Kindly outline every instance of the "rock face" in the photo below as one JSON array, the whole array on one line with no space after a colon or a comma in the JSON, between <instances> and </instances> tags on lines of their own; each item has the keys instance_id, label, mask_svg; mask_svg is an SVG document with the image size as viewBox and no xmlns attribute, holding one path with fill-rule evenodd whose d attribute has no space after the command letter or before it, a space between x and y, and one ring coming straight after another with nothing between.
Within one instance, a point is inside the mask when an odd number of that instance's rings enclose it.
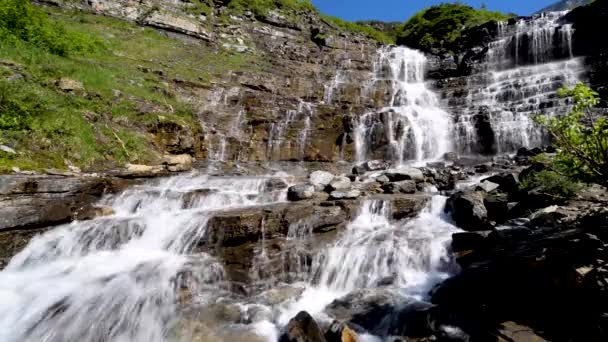
<instances>
[{"instance_id":1,"label":"rock face","mask_svg":"<svg viewBox=\"0 0 608 342\"><path fill-rule=\"evenodd\" d=\"M296 185L289 188L287 195L289 200L294 201L303 200L312 198L315 192L314 186L309 184L299 184L301 185Z\"/></svg>"},{"instance_id":2,"label":"rock face","mask_svg":"<svg viewBox=\"0 0 608 342\"><path fill-rule=\"evenodd\" d=\"M5 175L0 177L0 231L4 230L37 227L43 227L71 221L77 214L80 209L96 201L104 194L116 191L124 188L126 182L112 178L90 177L31 176L13 176Z\"/></svg>"},{"instance_id":3,"label":"rock face","mask_svg":"<svg viewBox=\"0 0 608 342\"><path fill-rule=\"evenodd\" d=\"M564 206L551 206L538 211L528 219L511 220L495 232L458 233L453 236L452 249L458 253L457 261L462 268L462 273L448 280L433 291L432 300L436 307L432 309L431 320L437 325L455 326L462 329L470 340L493 340L497 334L518 340L549 340L604 341L607 337L607 322L605 316L608 293L606 265L608 234L606 200L596 196L595 200L572 201Z\"/></svg>"}]
</instances>

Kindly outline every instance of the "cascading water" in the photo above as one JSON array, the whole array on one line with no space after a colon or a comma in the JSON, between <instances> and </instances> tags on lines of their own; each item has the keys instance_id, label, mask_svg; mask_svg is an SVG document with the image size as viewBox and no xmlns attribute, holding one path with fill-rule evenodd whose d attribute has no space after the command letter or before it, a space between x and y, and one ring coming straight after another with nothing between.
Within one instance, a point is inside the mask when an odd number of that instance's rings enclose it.
<instances>
[{"instance_id":1,"label":"cascading water","mask_svg":"<svg viewBox=\"0 0 608 342\"><path fill-rule=\"evenodd\" d=\"M567 104L555 95L556 90L564 86L572 86L581 79L584 69L582 60L572 56L572 24L559 24L564 12L543 14L529 19L521 19L513 24L498 23L498 38L489 45L486 59L482 64L479 73L468 78L466 87L468 94L462 108L454 108L458 119L456 126L460 153L485 153L489 154L511 152L523 146L539 146L546 142L547 135L532 121L535 114L546 114L559 115L568 110Z\"/></svg>"},{"instance_id":2,"label":"cascading water","mask_svg":"<svg viewBox=\"0 0 608 342\"><path fill-rule=\"evenodd\" d=\"M448 113L440 108L437 95L427 88L424 82L424 68L427 61L425 57L421 52L404 47L385 47L378 50L373 72L370 90L388 93L388 98L384 108L361 116L357 125L355 135L355 140L358 161L368 160L374 157L392 160L400 164L407 160L418 160L435 159L450 151L451 145L451 119Z\"/></svg>"},{"instance_id":3,"label":"cascading water","mask_svg":"<svg viewBox=\"0 0 608 342\"><path fill-rule=\"evenodd\" d=\"M26 249L14 257L4 271L0 272L0 340L4 342L46 341L51 342L109 341L116 342L156 342L172 340L171 334L177 318L178 289L185 287L200 296L207 292L220 292L220 282L223 278L223 268L214 258L203 252L192 253L196 244L204 238L208 220L215 210L278 202L285 199L285 191L265 192L266 178L217 178L192 175L174 177L157 183L134 187L120 195L107 198L104 203L113 207L116 212L113 216L62 226L35 238Z\"/></svg>"}]
</instances>

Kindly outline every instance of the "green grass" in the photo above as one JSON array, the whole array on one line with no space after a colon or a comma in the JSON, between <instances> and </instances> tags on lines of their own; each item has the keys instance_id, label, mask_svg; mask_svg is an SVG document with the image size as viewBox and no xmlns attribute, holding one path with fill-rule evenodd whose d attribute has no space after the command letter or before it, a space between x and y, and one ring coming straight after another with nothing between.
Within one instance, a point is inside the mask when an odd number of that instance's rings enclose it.
<instances>
[{"instance_id":1,"label":"green grass","mask_svg":"<svg viewBox=\"0 0 608 342\"><path fill-rule=\"evenodd\" d=\"M353 22L346 21L336 17L321 14L321 18L327 22L336 26L344 30L362 34L381 43L388 44L394 44L395 42L394 38L384 32L375 29L369 26Z\"/></svg>"},{"instance_id":2,"label":"green grass","mask_svg":"<svg viewBox=\"0 0 608 342\"><path fill-rule=\"evenodd\" d=\"M175 88L175 79L204 84L230 70L239 70L245 66L254 65L254 55L233 54L222 50L213 50L204 45L170 38L155 30L107 17L48 8L44 17L52 25L57 25L70 37L75 32L85 32L93 43L94 48L73 50L66 54L53 51L32 41L20 39L0 39L0 143L13 147L19 153L15 155L0 152L0 172L7 172L13 167L24 169L65 168L67 160L82 168L92 170L118 166L127 162L142 163L154 161L162 150L154 144L155 138L150 132L160 119L175 122L196 132L201 129L193 105L180 99ZM85 91L70 93L62 92L55 84L62 77L82 82ZM159 112L143 112L138 109L144 104L154 107Z\"/></svg>"},{"instance_id":3,"label":"green grass","mask_svg":"<svg viewBox=\"0 0 608 342\"><path fill-rule=\"evenodd\" d=\"M301 13L318 12L315 6L308 0L230 0L228 3L228 8L238 12L242 12L248 10L252 12L256 15L262 17L266 16L271 11L277 9L285 12L289 12L301 14Z\"/></svg>"}]
</instances>

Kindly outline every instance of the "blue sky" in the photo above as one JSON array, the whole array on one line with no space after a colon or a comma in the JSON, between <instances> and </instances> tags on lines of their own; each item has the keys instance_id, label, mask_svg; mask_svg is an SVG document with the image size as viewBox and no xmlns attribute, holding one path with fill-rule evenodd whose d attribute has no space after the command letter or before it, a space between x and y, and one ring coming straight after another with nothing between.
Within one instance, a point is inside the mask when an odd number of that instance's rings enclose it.
<instances>
[{"instance_id":1,"label":"blue sky","mask_svg":"<svg viewBox=\"0 0 608 342\"><path fill-rule=\"evenodd\" d=\"M415 13L420 10L429 6L443 2L452 2L454 1L428 0L311 0L323 13L339 17L350 21L370 19L374 19L386 21L405 21ZM527 15L558 1L556 0L465 0L464 2L474 7L479 8L483 2L488 9L516 13L520 15Z\"/></svg>"}]
</instances>

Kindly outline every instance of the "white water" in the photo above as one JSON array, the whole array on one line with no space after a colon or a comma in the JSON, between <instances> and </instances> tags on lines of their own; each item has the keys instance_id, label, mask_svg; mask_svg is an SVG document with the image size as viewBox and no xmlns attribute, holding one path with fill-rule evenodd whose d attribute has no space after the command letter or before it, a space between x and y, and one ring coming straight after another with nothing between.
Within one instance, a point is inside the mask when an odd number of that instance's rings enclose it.
<instances>
[{"instance_id":1,"label":"white water","mask_svg":"<svg viewBox=\"0 0 608 342\"><path fill-rule=\"evenodd\" d=\"M211 256L202 252L191 254L196 244L204 238L208 220L215 210L284 201L284 191L269 193L264 191L266 178L212 178L205 176L192 175L174 177L157 183L134 187L120 195L104 200L117 211L113 216L61 226L33 239L23 251L14 257L4 271L0 272L0 341L7 342L77 342L88 341L137 342L157 342L170 340L179 298L179 289L186 287L190 292L202 295L219 291L219 282L224 279L223 267Z\"/></svg>"},{"instance_id":2,"label":"white water","mask_svg":"<svg viewBox=\"0 0 608 342\"><path fill-rule=\"evenodd\" d=\"M404 47L386 47L378 50L372 77L372 90L381 87L386 87L390 94L386 107L364 115L359 118L355 134L355 140L358 162L370 159L378 149L384 149L382 157L400 164L407 160L414 160L418 161L439 158L451 150L451 119L448 113L440 108L437 95L428 89L424 81L424 67L427 62L425 56L421 52Z\"/></svg>"},{"instance_id":3,"label":"white water","mask_svg":"<svg viewBox=\"0 0 608 342\"><path fill-rule=\"evenodd\" d=\"M398 292L401 296L424 300L432 287L452 275L455 270L447 248L451 239L451 235L458 230L442 216L446 198L435 194L427 207L415 219L396 222L390 219L390 203L382 200L368 200L363 202L359 214L334 243L323 250L314 261L308 287L299 300L288 305L277 320L280 325L287 323L289 319L302 310L321 316L324 308L334 300L356 290L377 288L380 282L390 278L390 287Z\"/></svg>"},{"instance_id":4,"label":"white water","mask_svg":"<svg viewBox=\"0 0 608 342\"><path fill-rule=\"evenodd\" d=\"M513 25L499 23L497 40L489 44L489 50L480 72L467 79L467 98L462 108L455 108L457 116L456 130L459 150L465 153L479 152L479 148L486 148L485 152L502 153L512 152L523 146L533 147L543 145L548 134L534 123L533 116L539 114L560 115L569 109L568 105L556 96L556 91L563 86L572 86L579 82L584 71L582 58L574 58L572 54L572 38L573 30L570 24L560 25L559 20L565 13L558 12L540 15L528 20L521 19ZM492 141L479 136L480 131L486 132L493 131ZM489 151L491 143L494 147Z\"/></svg>"}]
</instances>

